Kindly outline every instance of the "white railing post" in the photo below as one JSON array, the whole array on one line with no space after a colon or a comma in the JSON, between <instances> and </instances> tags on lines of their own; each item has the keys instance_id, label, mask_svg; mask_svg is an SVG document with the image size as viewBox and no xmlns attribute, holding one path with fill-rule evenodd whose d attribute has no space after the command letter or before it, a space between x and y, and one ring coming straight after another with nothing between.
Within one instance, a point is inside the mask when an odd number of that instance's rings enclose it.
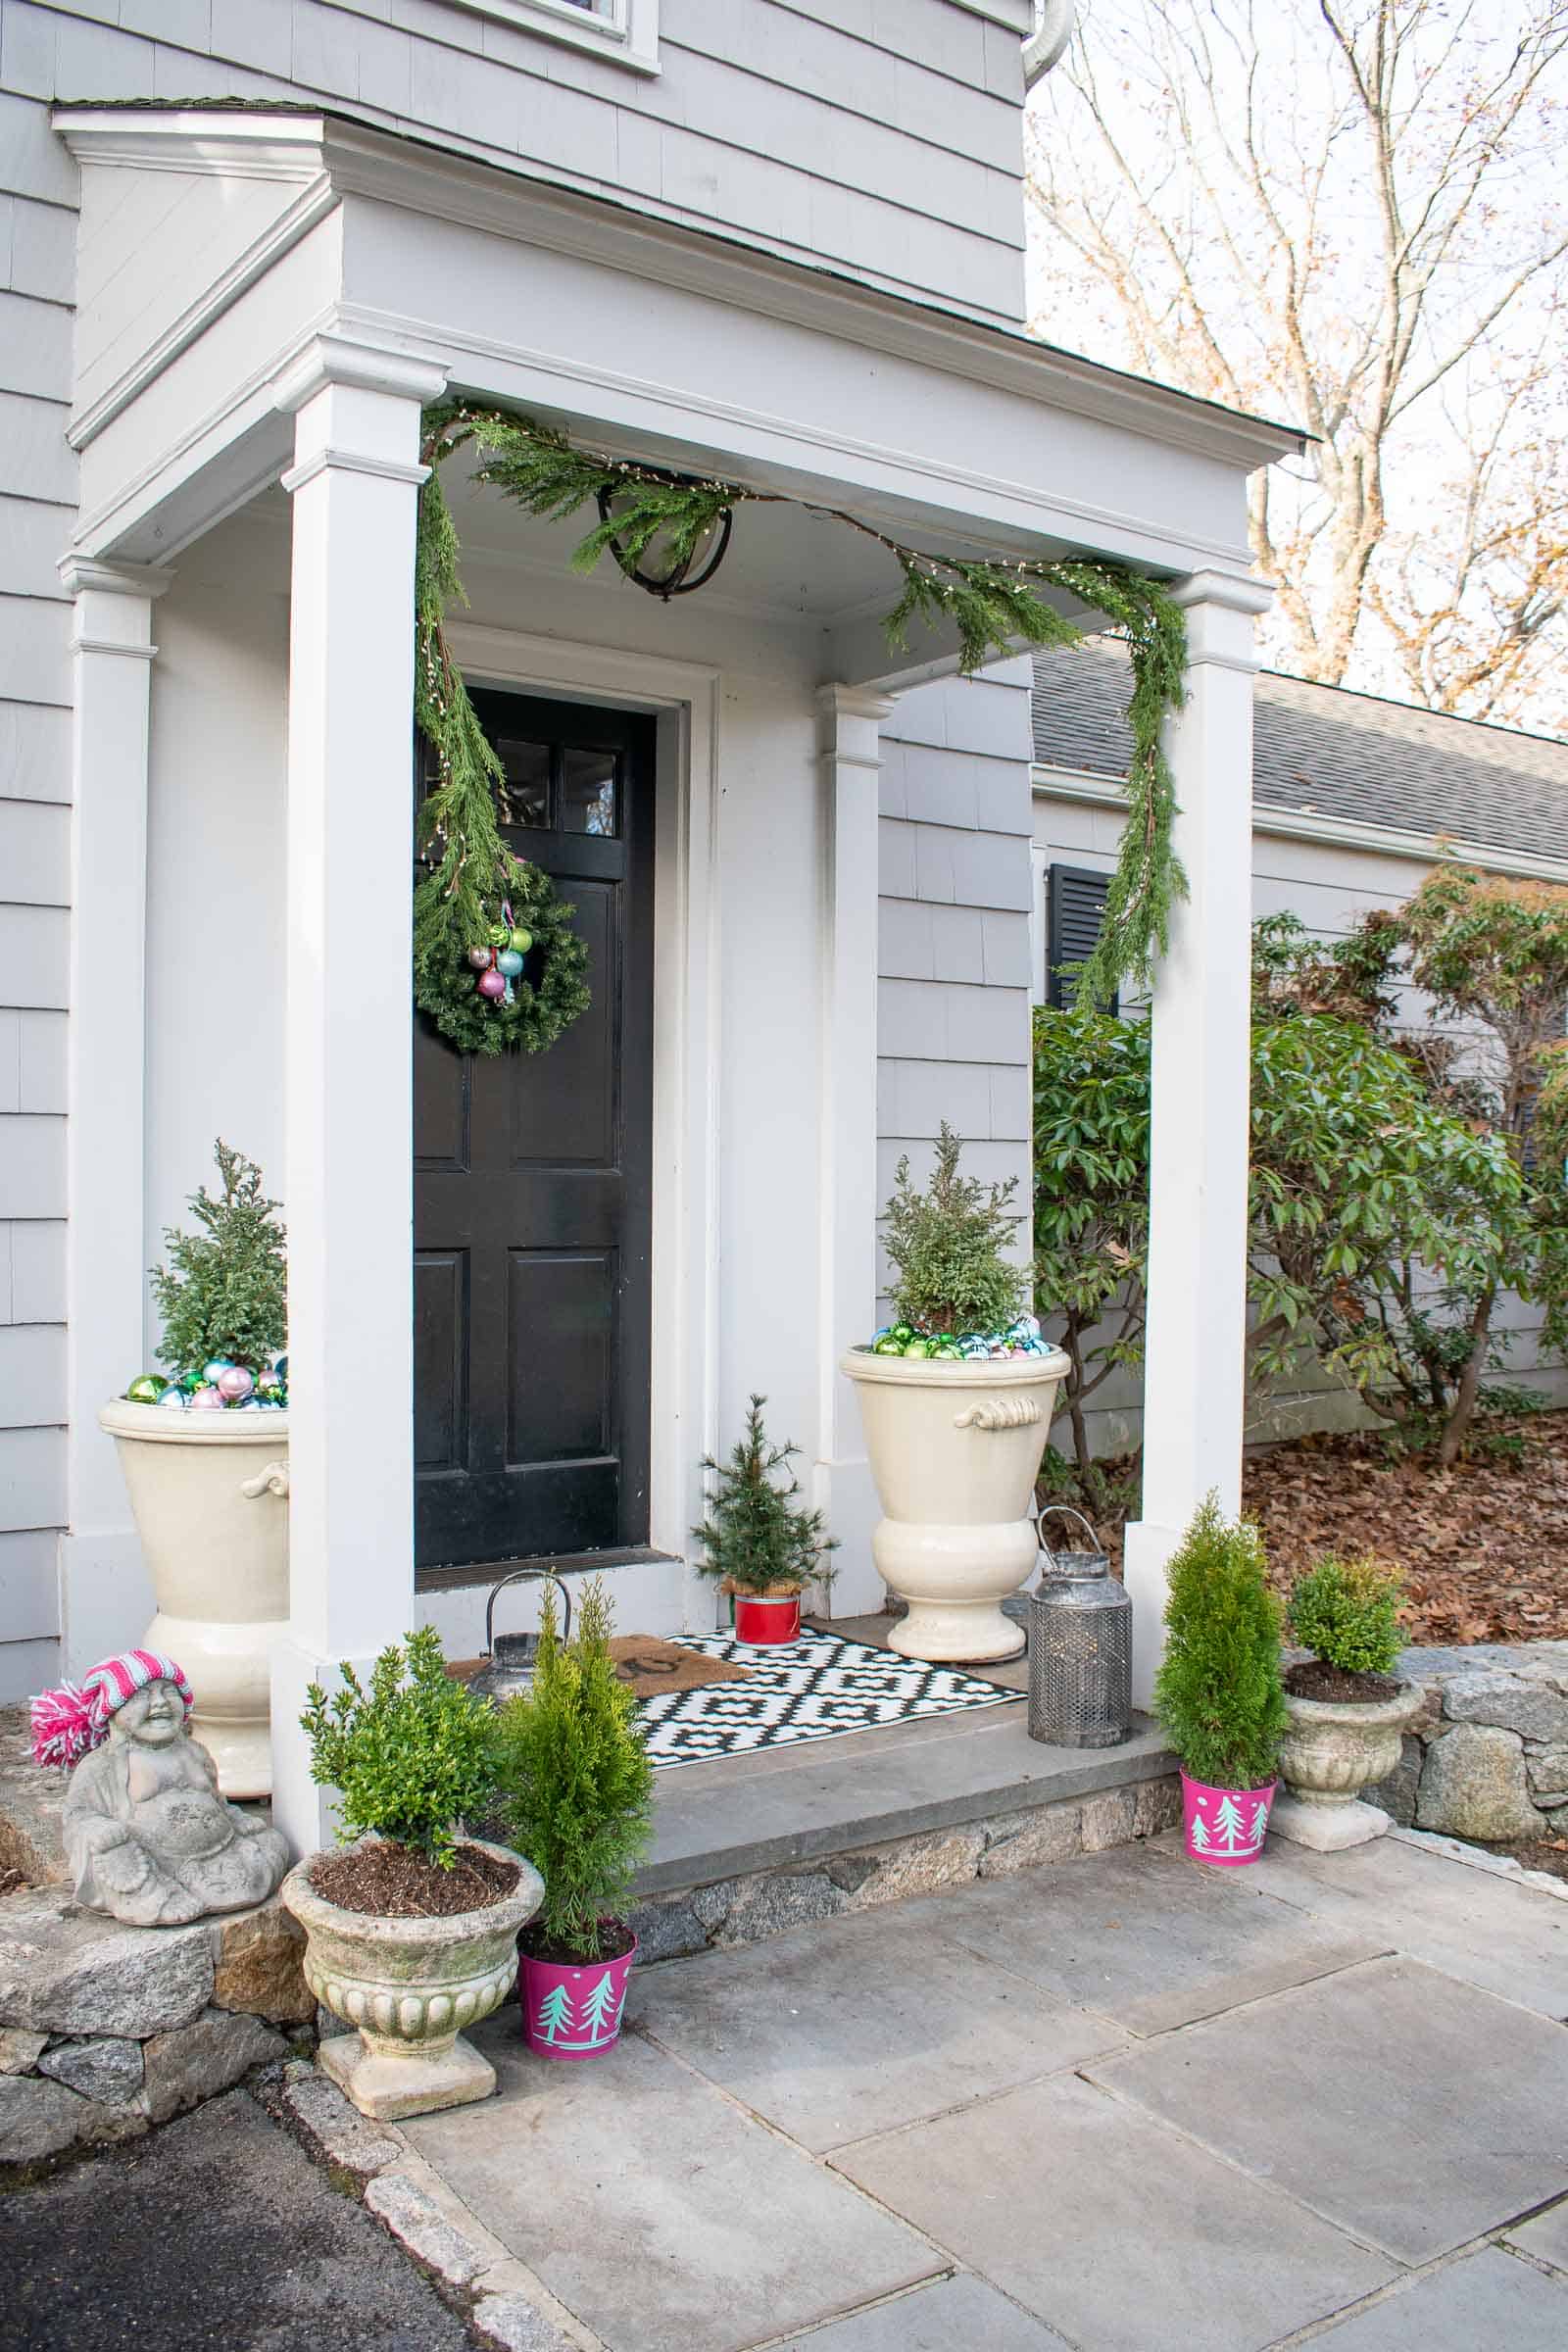
<instances>
[{"instance_id":1,"label":"white railing post","mask_svg":"<svg viewBox=\"0 0 1568 2352\"><path fill-rule=\"evenodd\" d=\"M1192 893L1172 918L1170 951L1159 966L1153 998L1150 1247L1145 1362L1142 1516L1126 1530L1125 1578L1134 1606L1134 1698L1147 1706L1162 1650L1167 1565L1197 1505L1213 1490L1228 1513L1239 1507L1244 1411L1250 956L1253 624L1271 593L1255 581L1204 571L1178 587L1189 630L1188 701L1169 730L1168 747L1181 811L1173 831Z\"/></svg>"}]
</instances>

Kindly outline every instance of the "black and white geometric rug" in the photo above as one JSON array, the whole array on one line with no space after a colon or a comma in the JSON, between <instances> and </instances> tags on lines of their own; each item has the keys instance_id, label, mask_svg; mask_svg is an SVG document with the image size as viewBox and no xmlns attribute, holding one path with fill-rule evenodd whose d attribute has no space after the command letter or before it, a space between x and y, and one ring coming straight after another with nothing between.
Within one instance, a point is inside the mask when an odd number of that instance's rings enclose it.
<instances>
[{"instance_id":1,"label":"black and white geometric rug","mask_svg":"<svg viewBox=\"0 0 1568 2352\"><path fill-rule=\"evenodd\" d=\"M657 1767L672 1768L790 1743L816 1740L918 1717L1015 1702L1019 1694L953 1668L902 1657L890 1651L808 1632L793 1643L754 1647L725 1636L680 1637L682 1646L746 1666L749 1679L654 1696L639 1703L651 1762Z\"/></svg>"}]
</instances>

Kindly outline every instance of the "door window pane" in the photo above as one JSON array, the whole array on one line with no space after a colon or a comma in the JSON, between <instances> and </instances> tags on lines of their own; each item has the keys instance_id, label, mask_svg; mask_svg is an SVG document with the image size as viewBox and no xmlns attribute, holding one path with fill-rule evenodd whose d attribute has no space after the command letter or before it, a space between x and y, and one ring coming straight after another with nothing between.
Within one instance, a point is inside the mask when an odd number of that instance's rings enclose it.
<instances>
[{"instance_id":1,"label":"door window pane","mask_svg":"<svg viewBox=\"0 0 1568 2352\"><path fill-rule=\"evenodd\" d=\"M503 825L545 827L550 823L550 746L499 735L493 744L505 771L505 782L497 788L498 814Z\"/></svg>"},{"instance_id":2,"label":"door window pane","mask_svg":"<svg viewBox=\"0 0 1568 2352\"><path fill-rule=\"evenodd\" d=\"M562 802L560 823L563 830L612 838L618 831L616 785L617 754L569 747L564 753Z\"/></svg>"}]
</instances>

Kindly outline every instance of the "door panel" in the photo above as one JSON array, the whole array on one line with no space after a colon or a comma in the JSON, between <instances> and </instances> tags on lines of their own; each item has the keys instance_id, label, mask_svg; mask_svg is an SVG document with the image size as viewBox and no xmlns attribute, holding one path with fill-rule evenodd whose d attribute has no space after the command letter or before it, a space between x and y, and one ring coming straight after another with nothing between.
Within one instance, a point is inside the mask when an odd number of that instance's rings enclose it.
<instances>
[{"instance_id":1,"label":"door panel","mask_svg":"<svg viewBox=\"0 0 1568 2352\"><path fill-rule=\"evenodd\" d=\"M498 805L509 846L554 874L589 952L590 1007L548 1052L461 1058L421 1018L415 1023L416 1561L421 1571L640 1545L648 1537L652 1067L654 721L642 716L481 690L474 706L508 771Z\"/></svg>"}]
</instances>

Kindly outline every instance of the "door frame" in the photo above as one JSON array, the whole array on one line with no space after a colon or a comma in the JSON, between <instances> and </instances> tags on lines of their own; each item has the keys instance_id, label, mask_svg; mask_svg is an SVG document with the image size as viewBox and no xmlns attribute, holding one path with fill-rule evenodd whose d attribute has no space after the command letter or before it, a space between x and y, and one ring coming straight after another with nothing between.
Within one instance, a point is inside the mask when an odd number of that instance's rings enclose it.
<instances>
[{"instance_id":1,"label":"door frame","mask_svg":"<svg viewBox=\"0 0 1568 2352\"><path fill-rule=\"evenodd\" d=\"M687 1561L690 1529L703 1515L702 1456L716 1451L718 1429L720 1057L719 907L717 840L719 672L710 667L466 621L448 622L454 654L470 683L564 700L623 706L655 715L654 1030L649 1542L652 1549ZM713 1619L712 1593L687 1565L683 1577L683 1623L690 1628Z\"/></svg>"}]
</instances>

